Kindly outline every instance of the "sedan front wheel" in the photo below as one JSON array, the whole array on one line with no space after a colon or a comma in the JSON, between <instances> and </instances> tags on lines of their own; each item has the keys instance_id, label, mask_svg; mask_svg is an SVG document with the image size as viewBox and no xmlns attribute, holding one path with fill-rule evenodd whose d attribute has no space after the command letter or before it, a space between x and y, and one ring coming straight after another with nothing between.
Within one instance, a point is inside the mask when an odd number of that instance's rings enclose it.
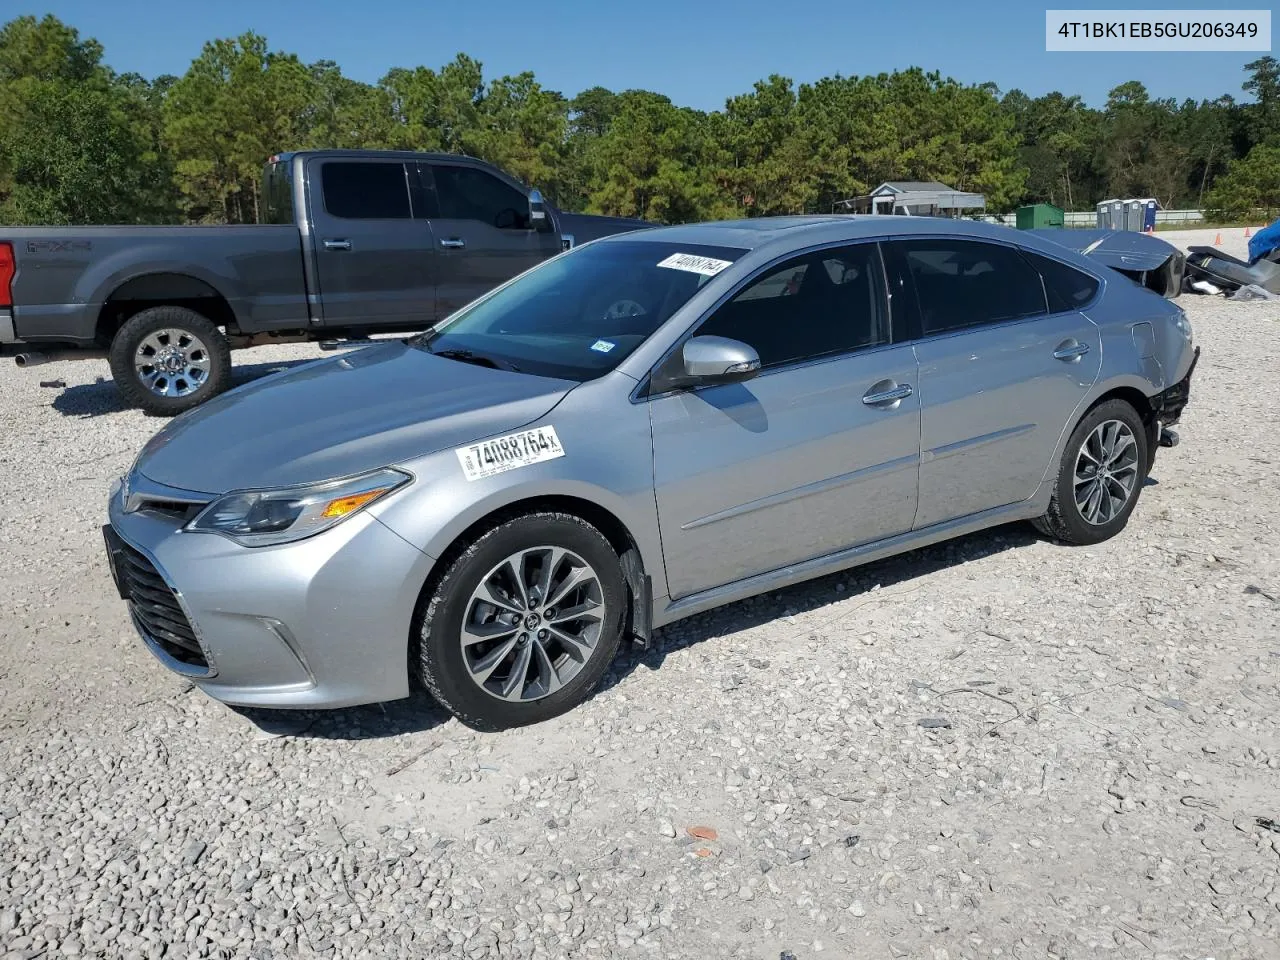
<instances>
[{"instance_id":1,"label":"sedan front wheel","mask_svg":"<svg viewBox=\"0 0 1280 960\"><path fill-rule=\"evenodd\" d=\"M619 557L600 531L576 516L558 513L531 513L509 519L479 536L453 561L427 597L420 635L420 676L432 695L457 717L477 729L499 729L539 722L567 711L589 696L609 667L620 641L628 598Z\"/></svg>"}]
</instances>

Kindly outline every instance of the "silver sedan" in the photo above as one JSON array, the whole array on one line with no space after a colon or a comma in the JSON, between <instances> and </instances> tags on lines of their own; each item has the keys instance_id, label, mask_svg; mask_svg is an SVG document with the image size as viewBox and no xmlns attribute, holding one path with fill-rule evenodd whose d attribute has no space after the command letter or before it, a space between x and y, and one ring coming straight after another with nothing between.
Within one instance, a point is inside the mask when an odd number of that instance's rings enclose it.
<instances>
[{"instance_id":1,"label":"silver sedan","mask_svg":"<svg viewBox=\"0 0 1280 960\"><path fill-rule=\"evenodd\" d=\"M588 243L524 273L420 336L317 361L244 386L174 420L146 445L110 500L106 540L116 581L143 641L165 665L225 703L274 707L334 707L405 697L415 676L462 721L491 730L559 715L590 695L622 641L708 608L994 525L1026 519L1060 542L1097 543L1123 530L1160 445L1172 446L1198 351L1178 306L1052 240L972 223L905 217L779 218L652 229Z\"/></svg>"}]
</instances>

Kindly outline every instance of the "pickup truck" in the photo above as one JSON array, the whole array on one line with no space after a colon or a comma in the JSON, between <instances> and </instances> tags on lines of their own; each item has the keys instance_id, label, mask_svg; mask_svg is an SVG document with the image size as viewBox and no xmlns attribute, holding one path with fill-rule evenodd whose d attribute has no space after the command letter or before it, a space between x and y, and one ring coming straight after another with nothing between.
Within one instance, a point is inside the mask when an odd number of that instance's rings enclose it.
<instances>
[{"instance_id":1,"label":"pickup truck","mask_svg":"<svg viewBox=\"0 0 1280 960\"><path fill-rule=\"evenodd\" d=\"M170 416L196 406L230 386L230 350L274 342L359 340L372 334L422 330L519 273L579 242L653 225L643 221L564 213L494 166L465 156L385 151L322 150L279 154L265 164L261 223L252 225L45 227L0 227L0 348L16 344L19 367L72 357L107 356L115 382L128 401L154 415Z\"/></svg>"}]
</instances>

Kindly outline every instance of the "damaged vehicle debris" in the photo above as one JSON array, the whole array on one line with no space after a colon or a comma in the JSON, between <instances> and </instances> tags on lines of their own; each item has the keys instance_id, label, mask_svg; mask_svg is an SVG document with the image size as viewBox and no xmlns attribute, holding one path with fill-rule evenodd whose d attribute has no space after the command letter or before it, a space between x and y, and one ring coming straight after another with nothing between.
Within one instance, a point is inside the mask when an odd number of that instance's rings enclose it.
<instances>
[{"instance_id":1,"label":"damaged vehicle debris","mask_svg":"<svg viewBox=\"0 0 1280 960\"><path fill-rule=\"evenodd\" d=\"M1280 220L1253 236L1249 243L1250 260L1246 262L1208 245L1189 247L1186 270L1188 287L1208 293L1222 293L1233 295L1243 289L1258 287L1265 293L1244 298L1253 299L1263 298L1267 293L1280 296Z\"/></svg>"},{"instance_id":2,"label":"damaged vehicle debris","mask_svg":"<svg viewBox=\"0 0 1280 960\"><path fill-rule=\"evenodd\" d=\"M1177 247L1153 235L1123 230L1093 229L1041 229L1028 232L1076 251L1119 272L1135 282L1168 299L1175 299L1183 290L1185 273L1189 264L1187 257Z\"/></svg>"}]
</instances>

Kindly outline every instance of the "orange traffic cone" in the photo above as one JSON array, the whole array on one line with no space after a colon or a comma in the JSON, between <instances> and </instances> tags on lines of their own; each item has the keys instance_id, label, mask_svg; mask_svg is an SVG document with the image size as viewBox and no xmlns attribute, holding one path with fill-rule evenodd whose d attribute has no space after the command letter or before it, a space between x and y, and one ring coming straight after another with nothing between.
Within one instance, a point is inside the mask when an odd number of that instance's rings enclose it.
<instances>
[{"instance_id":1,"label":"orange traffic cone","mask_svg":"<svg viewBox=\"0 0 1280 960\"><path fill-rule=\"evenodd\" d=\"M1251 228L1248 226L1246 226L1244 236L1246 239L1251 237Z\"/></svg>"},{"instance_id":2,"label":"orange traffic cone","mask_svg":"<svg viewBox=\"0 0 1280 960\"><path fill-rule=\"evenodd\" d=\"M1218 232L1214 241L1214 245L1222 245L1222 236L1220 232Z\"/></svg>"}]
</instances>

